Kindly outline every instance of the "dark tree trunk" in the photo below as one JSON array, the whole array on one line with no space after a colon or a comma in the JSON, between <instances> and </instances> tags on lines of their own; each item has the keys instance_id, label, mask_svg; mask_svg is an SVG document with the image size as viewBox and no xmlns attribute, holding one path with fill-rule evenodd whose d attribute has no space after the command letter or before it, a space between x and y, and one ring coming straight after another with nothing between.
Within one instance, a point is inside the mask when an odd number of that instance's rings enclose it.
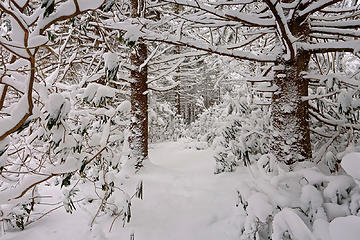
<instances>
[{"instance_id":1,"label":"dark tree trunk","mask_svg":"<svg viewBox=\"0 0 360 240\"><path fill-rule=\"evenodd\" d=\"M181 70L179 65L176 70L175 81L176 83L177 81L178 85L176 88L176 99L177 115L180 116L181 116L181 95L180 74ZM175 49L175 54L180 54L181 52L180 46L176 46ZM177 4L175 12L178 14L179 12L179 7Z\"/></svg>"},{"instance_id":2,"label":"dark tree trunk","mask_svg":"<svg viewBox=\"0 0 360 240\"><path fill-rule=\"evenodd\" d=\"M275 82L279 89L273 96L272 111L272 123L274 128L272 145L271 147L273 152L278 159L288 165L292 165L293 163L311 159L311 150L310 135L308 113L308 105L307 101L303 101L302 97L308 95L308 82L301 75L303 64L308 58L300 55L296 61L282 64L276 67L283 68L275 71Z\"/></svg>"},{"instance_id":3,"label":"dark tree trunk","mask_svg":"<svg viewBox=\"0 0 360 240\"><path fill-rule=\"evenodd\" d=\"M191 120L190 118L191 123L194 122L195 122L195 104L191 104Z\"/></svg>"},{"instance_id":4,"label":"dark tree trunk","mask_svg":"<svg viewBox=\"0 0 360 240\"><path fill-rule=\"evenodd\" d=\"M139 72L139 69L131 71L131 77L134 82L130 84L131 92L131 111L132 115L130 125L130 134L129 141L131 153L131 157L132 161L135 161L135 168L137 169L141 168L143 164L143 160L148 157L148 103L146 91L148 90L147 85L147 67L145 66ZM134 50L131 56L131 62L133 66L139 67L146 60L147 56L147 47L145 43L140 43L136 45Z\"/></svg>"},{"instance_id":5,"label":"dark tree trunk","mask_svg":"<svg viewBox=\"0 0 360 240\"><path fill-rule=\"evenodd\" d=\"M186 123L189 125L191 122L191 105L192 104L188 103L186 105Z\"/></svg>"},{"instance_id":6,"label":"dark tree trunk","mask_svg":"<svg viewBox=\"0 0 360 240\"><path fill-rule=\"evenodd\" d=\"M307 160L311 160L312 156L312 152L310 138L310 131L308 107L308 102L301 99L305 96L308 96L308 81L302 77L302 73L308 70L308 66L310 59L310 53L299 49L294 59L287 61L280 61L276 64L274 72L275 76L275 83L279 88L272 98L272 111L271 116L273 128L273 138L271 146L271 150L278 160L288 165L290 170L293 168L293 164ZM301 20L294 20L289 26L294 36L301 38L306 41L308 33L308 26L299 24Z\"/></svg>"},{"instance_id":7,"label":"dark tree trunk","mask_svg":"<svg viewBox=\"0 0 360 240\"><path fill-rule=\"evenodd\" d=\"M143 162L148 156L148 101L146 91L148 90L147 83L147 66L139 67L144 63L147 58L147 45L139 39L135 46L134 46L130 57L134 70L131 71L131 77L133 81L130 85L131 91L131 114L129 144L131 152L130 155L130 160L137 170L143 166ZM144 10L143 1L131 0L132 12L132 18L139 17Z\"/></svg>"},{"instance_id":8,"label":"dark tree trunk","mask_svg":"<svg viewBox=\"0 0 360 240\"><path fill-rule=\"evenodd\" d=\"M176 93L177 101L176 105L177 107L177 115L180 116L181 116L181 99L180 88L178 85L177 89L178 88Z\"/></svg>"}]
</instances>

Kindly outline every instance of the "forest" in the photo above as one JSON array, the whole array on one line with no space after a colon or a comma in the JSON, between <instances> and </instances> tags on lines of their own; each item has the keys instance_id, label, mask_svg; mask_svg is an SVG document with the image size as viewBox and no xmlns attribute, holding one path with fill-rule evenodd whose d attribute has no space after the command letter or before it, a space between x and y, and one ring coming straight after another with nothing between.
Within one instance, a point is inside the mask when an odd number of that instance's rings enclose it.
<instances>
[{"instance_id":1,"label":"forest","mask_svg":"<svg viewBox=\"0 0 360 240\"><path fill-rule=\"evenodd\" d=\"M360 0L0 0L0 240L90 240L301 240L359 240L360 231Z\"/></svg>"}]
</instances>

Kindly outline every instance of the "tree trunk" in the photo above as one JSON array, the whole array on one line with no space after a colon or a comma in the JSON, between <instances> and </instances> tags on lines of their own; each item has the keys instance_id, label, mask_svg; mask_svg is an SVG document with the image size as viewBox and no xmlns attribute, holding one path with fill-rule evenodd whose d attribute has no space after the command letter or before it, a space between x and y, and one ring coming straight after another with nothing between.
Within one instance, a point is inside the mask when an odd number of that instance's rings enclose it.
<instances>
[{"instance_id":1,"label":"tree trunk","mask_svg":"<svg viewBox=\"0 0 360 240\"><path fill-rule=\"evenodd\" d=\"M177 102L176 103L177 111L177 115L180 116L181 116L181 99L180 88L178 85L176 93L177 100L176 100Z\"/></svg>"},{"instance_id":2,"label":"tree trunk","mask_svg":"<svg viewBox=\"0 0 360 240\"><path fill-rule=\"evenodd\" d=\"M271 116L273 128L273 140L271 146L271 150L278 160L288 165L291 170L294 163L312 159L312 155L310 137L310 132L308 108L308 102L302 100L302 97L308 95L308 81L302 77L301 73L307 70L310 57L309 53L303 51L299 51L295 59L288 62L279 62L277 66L275 66L275 83L279 88L277 92L273 94L272 103L272 111Z\"/></svg>"},{"instance_id":3,"label":"tree trunk","mask_svg":"<svg viewBox=\"0 0 360 240\"><path fill-rule=\"evenodd\" d=\"M175 81L176 83L177 81L178 85L176 88L175 94L176 96L176 101L177 115L180 116L181 116L181 89L180 80L181 82L180 75L181 70L179 65L176 70ZM180 46L176 46L175 49L175 54L179 54L181 53L181 49ZM179 12L179 5L177 5L176 8L175 12L178 14Z\"/></svg>"},{"instance_id":4,"label":"tree trunk","mask_svg":"<svg viewBox=\"0 0 360 240\"><path fill-rule=\"evenodd\" d=\"M134 47L130 57L134 70L131 71L131 77L133 81L130 85L131 91L131 114L129 143L130 151L130 160L135 167L136 170L140 169L143 165L143 161L148 157L148 101L146 91L148 90L147 83L147 66L139 67L144 63L147 58L147 46L140 38ZM131 0L132 14L132 18L140 17L144 10L144 1Z\"/></svg>"}]
</instances>

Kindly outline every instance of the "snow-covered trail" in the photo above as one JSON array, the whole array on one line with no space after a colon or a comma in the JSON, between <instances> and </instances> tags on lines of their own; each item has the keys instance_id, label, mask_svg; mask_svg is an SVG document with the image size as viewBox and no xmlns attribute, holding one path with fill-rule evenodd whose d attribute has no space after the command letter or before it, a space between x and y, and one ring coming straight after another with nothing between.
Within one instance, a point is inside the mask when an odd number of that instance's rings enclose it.
<instances>
[{"instance_id":1,"label":"snow-covered trail","mask_svg":"<svg viewBox=\"0 0 360 240\"><path fill-rule=\"evenodd\" d=\"M238 239L235 219L230 218L237 210L235 206L236 187L241 176L233 174L214 175L214 162L211 149L203 150L184 149L183 145L179 143L169 143L163 144L155 145L151 152L152 169L148 169L149 174L143 173L144 185L144 201L136 203L133 225L137 239L157 240L162 239L185 239L189 240L196 239ZM141 215L142 209L149 211L148 219L140 218L135 217ZM137 233L136 228L142 228Z\"/></svg>"},{"instance_id":2,"label":"snow-covered trail","mask_svg":"<svg viewBox=\"0 0 360 240\"><path fill-rule=\"evenodd\" d=\"M152 145L150 151L150 163L146 165L140 176L144 183L144 200L135 199L132 203L132 220L123 229L121 220L114 223L112 233L108 232L111 221L100 223L90 232L89 227L89 220L92 216L85 209L80 207L73 215L67 214L63 208L34 224L23 232L8 233L4 239L8 240L26 239L31 240L60 240L64 239L71 240L87 240L91 239L106 240L128 240L132 231L136 240L226 240L239 239L239 219L238 215L239 209L235 207L237 187L243 179L248 177L247 172L226 173L218 175L213 175L214 163L211 150L202 150L186 149L184 143L172 142Z\"/></svg>"}]
</instances>

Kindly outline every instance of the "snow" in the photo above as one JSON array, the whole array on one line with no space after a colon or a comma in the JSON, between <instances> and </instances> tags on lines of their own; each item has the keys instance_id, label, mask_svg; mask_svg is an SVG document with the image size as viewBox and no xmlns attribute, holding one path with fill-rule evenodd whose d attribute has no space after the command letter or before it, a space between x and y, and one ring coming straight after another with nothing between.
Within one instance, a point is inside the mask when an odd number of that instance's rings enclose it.
<instances>
[{"instance_id":1,"label":"snow","mask_svg":"<svg viewBox=\"0 0 360 240\"><path fill-rule=\"evenodd\" d=\"M118 60L118 55L116 53L108 52L103 55L105 64L105 68L109 69L109 70L113 69L118 66L119 58Z\"/></svg>"},{"instance_id":2,"label":"snow","mask_svg":"<svg viewBox=\"0 0 360 240\"><path fill-rule=\"evenodd\" d=\"M353 49L353 52L356 53L359 51L360 40L347 40L349 41L337 42L328 42L324 43L306 44L299 44L299 46L306 50L310 50L319 51L326 49L339 49L339 51L342 49Z\"/></svg>"},{"instance_id":3,"label":"snow","mask_svg":"<svg viewBox=\"0 0 360 240\"><path fill-rule=\"evenodd\" d=\"M105 0L47 1L47 8L56 1L56 10L48 16L44 16L45 9L33 9L38 5L26 0L1 1L0 7L11 12L3 16L10 21L12 28L3 25L0 42L5 48L5 56L11 63L3 66L0 91L7 85L26 94L13 94L18 104L11 103L13 95L8 94L0 121L0 135L7 135L8 130L16 127L33 111L29 128L0 141L0 177L5 183L0 182L0 208L0 217L11 216L4 214L13 202L22 204L21 200L30 200L30 188L40 182L40 196L49 196L48 200L66 204L66 210L71 211L73 207L69 197L80 185L84 191L94 191L86 181L71 189L64 185L63 194L51 183L61 178L52 176L79 169L93 151L102 150L90 160L104 170L91 169L104 189L109 182L119 182L113 187L132 191L128 186L137 186L139 181L144 182L144 200L134 199L127 193L109 196L99 190L92 193L105 198L109 208L121 209L132 200L132 221L123 228L121 218L114 221L113 231L109 232L114 216L95 217L95 204L76 200L77 211L72 215L66 214L63 207L32 225L22 232L6 229L5 239L75 239L138 239L155 240L200 239L236 239L263 238L266 233L274 239L359 239L359 217L346 215L358 215L360 207L360 153L349 153L351 144L358 142L358 124L349 123L348 114L360 106L359 94L358 81L336 73L317 77L309 83L321 84L314 95L302 98L312 104L323 99L334 103L331 113L312 114L325 122L339 126L329 138L329 145L318 141L313 147L321 164L326 163L335 174L327 176L314 167L297 171L306 164L286 169L276 162L276 156L256 154L257 164L228 173L213 175L214 164L213 151L208 149L210 134L199 138L202 142L168 142L150 146L150 160L145 161L145 166L136 176L113 167L125 162L128 152L113 151L112 147L126 148L127 133L122 133L123 127L115 124L128 121L122 117L131 111L131 102L124 101L114 109L113 102L129 97L120 95L127 87L117 89L94 82L100 79L113 80L118 76L130 80L127 70L136 70L124 59L129 53L120 46L115 46L117 54L109 51L106 37L88 45L101 49L94 56L91 49L73 51L68 48L76 29L70 26L64 40L61 36L47 50L55 53L52 71L36 67L34 89L28 89L30 64L25 58L39 47L49 43L44 31L59 32L54 22L69 19L82 12L100 7ZM209 53L218 53L233 59L254 60L260 62L279 62L279 57L287 60L299 49L321 52L340 50L356 53L360 50L359 30L355 29L360 23L355 15L317 14L318 10L332 4L332 0L301 0L280 4L275 0L262 3L250 0L228 1L167 0L166 3L179 3L190 9L181 19L167 11L158 23L148 18L121 20L109 13L98 23L94 21L93 14L81 15L81 22L89 21L95 30L87 36L96 40L97 29L107 24L116 31L105 31L122 37L131 42L139 40L160 42L140 67L139 71L150 63L149 89L143 93L151 98L156 95L151 90L169 90L179 84L172 79L186 77L186 66L193 66L196 79L200 72L197 65L210 62L197 57ZM291 132L297 121L290 121L285 129L270 134L251 129L228 144L230 149L238 149L246 156L249 139L253 133L284 139L281 151L289 154L283 159L298 158L293 150L300 135ZM310 41L306 38L295 39L288 26L292 17L309 15L318 15L306 17L316 37L342 35L345 41ZM286 66L262 65L252 73L263 73L263 77L250 81L254 86L253 90L270 97L279 88L268 83L276 70ZM217 78L220 99L221 83L228 78L225 73L212 71L227 65L235 71L228 76L235 79L244 79L236 65L221 62L210 67L206 77ZM150 108L149 121L155 121L161 130L169 127L166 117ZM189 47L200 52L180 53L173 55L168 43ZM85 88L78 94L77 88L65 82L58 83L61 74L63 79L79 80L77 76L84 76L80 86ZM78 109L85 115L78 117L69 107L80 95L84 98L75 101L83 106ZM284 114L294 112L290 97L278 110ZM44 151L41 147L48 147L34 139L43 136L57 147ZM359 78L358 63L348 58L353 67L346 67L353 77ZM161 32L155 32L168 19L180 23L174 28L161 28ZM50 206L35 205L35 216L44 212ZM15 2L21 6L29 3L26 14L16 9ZM315 124L315 133L332 134ZM246 31L241 33L220 29L226 26ZM72 65L81 57L81 65L92 59L89 66ZM73 147L87 146L89 150L74 152ZM7 188L6 182L12 181L13 176L19 183ZM156 86L156 80L167 80L167 86ZM11 167L25 168L18 174L13 174ZM356 88L352 91L342 90L339 84ZM0 218L0 236L4 225L6 221ZM236 4L247 4L243 10L237 9ZM200 36L212 38L208 41L198 41ZM93 115L105 123L92 122ZM79 122L83 124L79 129L70 126ZM131 123L140 123L141 119L133 117ZM292 9L301 5L306 6L297 12ZM154 66L159 63L168 64L163 68ZM87 128L94 130L94 135L83 130ZM172 55L161 59L162 52ZM2 173L3 169L9 173L9 179ZM348 150L341 149L347 140ZM196 59L185 61L186 55ZM175 78L167 75L175 70ZM229 158L236 158L235 154L229 152ZM153 8L157 8L155 1L150 1ZM337 166L343 156L340 170ZM336 106L342 115L337 116ZM219 30L211 32L217 25ZM69 77L63 75L69 70ZM348 135L343 134L350 127ZM348 175L341 175L344 169ZM279 78L287 77L278 73ZM94 108L104 104L104 108ZM136 128L132 133L139 134ZM39 56L42 62L47 60Z\"/></svg>"},{"instance_id":4,"label":"snow","mask_svg":"<svg viewBox=\"0 0 360 240\"><path fill-rule=\"evenodd\" d=\"M49 95L48 102L47 100L46 108L49 113L51 118L55 119L59 119L69 113L70 108L70 104L61 94L57 93L52 93L54 94Z\"/></svg>"},{"instance_id":5,"label":"snow","mask_svg":"<svg viewBox=\"0 0 360 240\"><path fill-rule=\"evenodd\" d=\"M358 180L360 180L360 153L358 152L353 152L344 156L341 163L342 168L346 171L347 174Z\"/></svg>"},{"instance_id":6,"label":"snow","mask_svg":"<svg viewBox=\"0 0 360 240\"><path fill-rule=\"evenodd\" d=\"M58 77L60 69L60 67L59 67L49 75L45 80L46 83L49 87L53 85L56 80L57 76Z\"/></svg>"},{"instance_id":7,"label":"snow","mask_svg":"<svg viewBox=\"0 0 360 240\"><path fill-rule=\"evenodd\" d=\"M93 101L96 103L100 102L102 98L109 97L111 98L115 96L115 90L112 88L108 86L106 86L100 85L98 89L97 88L97 92Z\"/></svg>"},{"instance_id":8,"label":"snow","mask_svg":"<svg viewBox=\"0 0 360 240\"><path fill-rule=\"evenodd\" d=\"M9 203L10 201L13 202L20 202L22 201L19 197L31 191L26 191L30 189L29 186L32 186L39 182L40 182L48 178L48 176L46 175L35 175L31 174L24 177L22 181L17 188L7 189L7 191L4 191L0 192L0 205Z\"/></svg>"},{"instance_id":9,"label":"snow","mask_svg":"<svg viewBox=\"0 0 360 240\"><path fill-rule=\"evenodd\" d=\"M349 213L348 206L346 205L339 205L335 203L324 203L323 206L328 218L330 221L336 218L341 217L347 216Z\"/></svg>"},{"instance_id":10,"label":"snow","mask_svg":"<svg viewBox=\"0 0 360 240\"><path fill-rule=\"evenodd\" d=\"M26 95L24 95L19 101L11 110L11 117L8 117L0 118L0 135L2 135L8 131L10 129L11 129L19 123L24 116L25 114L29 112L29 106Z\"/></svg>"},{"instance_id":11,"label":"snow","mask_svg":"<svg viewBox=\"0 0 360 240\"><path fill-rule=\"evenodd\" d=\"M51 14L48 17L42 18L38 20L38 24L34 30L33 33L38 33L43 31L47 28L49 24L55 22L59 19L65 18L71 16L76 12L76 6L74 2L75 1L68 1L66 2L58 5L55 12ZM79 8L80 11L83 12L90 10L94 10L98 8L102 5L104 1L102 0L94 0L90 1L86 0L79 0L77 1ZM43 13L45 12L45 8L41 9L38 10Z\"/></svg>"},{"instance_id":12,"label":"snow","mask_svg":"<svg viewBox=\"0 0 360 240\"><path fill-rule=\"evenodd\" d=\"M75 171L81 167L81 162L77 160L73 157L68 157L68 159L66 159L65 163L63 163L57 166L53 166L46 170L48 171L46 171L49 175L52 174L57 174L66 173L70 172Z\"/></svg>"},{"instance_id":13,"label":"snow","mask_svg":"<svg viewBox=\"0 0 360 240\"><path fill-rule=\"evenodd\" d=\"M0 168L4 166L5 166L5 165L7 158L7 154L6 152L9 146L10 141L9 137L6 137L6 138L0 141Z\"/></svg>"},{"instance_id":14,"label":"snow","mask_svg":"<svg viewBox=\"0 0 360 240\"><path fill-rule=\"evenodd\" d=\"M168 1L170 2L179 3L184 5L191 6L197 8L197 7L209 12L215 13L218 16L220 16L226 19L226 20L230 20L235 19L240 22L247 23L255 25L264 26L272 26L276 25L274 19L267 19L265 20L260 18L255 15L241 13L241 12L234 10L227 10L223 12L213 7L208 6L202 3L197 1L179 0L171 0L173 1Z\"/></svg>"},{"instance_id":15,"label":"snow","mask_svg":"<svg viewBox=\"0 0 360 240\"><path fill-rule=\"evenodd\" d=\"M92 102L96 104L97 105L103 99L107 97L111 98L115 96L115 91L113 88L96 83L89 83L84 92L82 96L82 98L90 102Z\"/></svg>"},{"instance_id":16,"label":"snow","mask_svg":"<svg viewBox=\"0 0 360 240\"><path fill-rule=\"evenodd\" d=\"M291 239L298 240L316 240L315 236L312 233L307 227L301 219L292 209L286 208L275 215L273 224L274 226L274 232L272 235L272 239L275 240L281 240L283 239L283 235L286 231L290 234L291 238Z\"/></svg>"},{"instance_id":17,"label":"snow","mask_svg":"<svg viewBox=\"0 0 360 240\"><path fill-rule=\"evenodd\" d=\"M68 215L63 207L29 226L24 231L16 232L7 232L2 239L9 240L27 239L32 240L50 240L67 239L86 240L90 239L107 240L130 239L130 235L134 232L134 239L139 240L184 240L197 240L201 239L214 240L222 239L227 240L238 240L241 233L239 226L241 219L240 208L236 208L236 190L242 181L249 178L248 174L243 171L213 175L214 164L212 156L212 150L198 150L186 148L187 142L168 142L150 146L150 162L146 163L144 169L138 174L138 178L144 181L144 200L137 199L132 201L132 219L123 229L121 220L116 220L110 233L109 229L113 218L109 218L96 224L91 232L89 225L95 210L80 203L75 203L77 210ZM58 196L57 189L50 189L46 195ZM128 181L137 181L130 178ZM63 197L59 196L59 202Z\"/></svg>"},{"instance_id":18,"label":"snow","mask_svg":"<svg viewBox=\"0 0 360 240\"><path fill-rule=\"evenodd\" d=\"M269 202L270 201L266 195L262 193L254 193L248 200L248 207L249 211L255 215L260 221L265 223L270 216L272 215L273 207Z\"/></svg>"},{"instance_id":19,"label":"snow","mask_svg":"<svg viewBox=\"0 0 360 240\"><path fill-rule=\"evenodd\" d=\"M313 232L316 237L320 240L330 240L329 225L328 221L321 219L316 219L314 222L313 228Z\"/></svg>"},{"instance_id":20,"label":"snow","mask_svg":"<svg viewBox=\"0 0 360 240\"><path fill-rule=\"evenodd\" d=\"M348 195L348 190L352 188L355 184L353 179L350 177L345 175L342 175L338 176L330 176L329 179L332 179L324 190L324 197L331 199L331 201L335 203L339 201L338 199L341 198L346 198Z\"/></svg>"},{"instance_id":21,"label":"snow","mask_svg":"<svg viewBox=\"0 0 360 240\"><path fill-rule=\"evenodd\" d=\"M110 133L110 121L108 121L105 125L103 130L102 132L101 141L100 139L100 144L101 148L104 148L106 145L107 144Z\"/></svg>"},{"instance_id":22,"label":"snow","mask_svg":"<svg viewBox=\"0 0 360 240\"><path fill-rule=\"evenodd\" d=\"M127 31L128 35L125 35L124 38L129 37L140 37L146 40L153 41L155 40L158 41L170 42L183 45L189 46L197 50L215 53L219 53L225 56L230 56L238 59L251 60L255 60L261 62L276 62L276 55L270 55L264 54L258 55L248 51L229 50L225 47L221 46L215 46L208 44L200 43L189 38L183 37L179 40L177 36L168 36L164 34L154 34L154 32L146 31L146 29L142 29L143 33L141 34L137 31L133 32L132 34L128 33L130 31L134 31L134 26L130 23L125 21L120 23L113 23L105 26L108 28Z\"/></svg>"},{"instance_id":23,"label":"snow","mask_svg":"<svg viewBox=\"0 0 360 240\"><path fill-rule=\"evenodd\" d=\"M44 36L38 35L39 36L34 36L30 38L29 37L28 44L28 48L35 48L45 44L48 42L48 38Z\"/></svg>"},{"instance_id":24,"label":"snow","mask_svg":"<svg viewBox=\"0 0 360 240\"><path fill-rule=\"evenodd\" d=\"M85 11L89 9L96 9L100 7L103 3L105 1L101 0L94 0L90 1L86 0L78 0L78 3L80 7L80 11Z\"/></svg>"},{"instance_id":25,"label":"snow","mask_svg":"<svg viewBox=\"0 0 360 240\"><path fill-rule=\"evenodd\" d=\"M318 191L314 186L310 185L307 185L302 188L301 201L305 205L309 205L310 203L311 208L316 209L320 208L323 203L323 200L321 192ZM306 210L305 208L304 210Z\"/></svg>"},{"instance_id":26,"label":"snow","mask_svg":"<svg viewBox=\"0 0 360 240\"><path fill-rule=\"evenodd\" d=\"M124 114L126 114L130 113L131 108L131 104L130 101L123 101L116 109L116 111L120 112Z\"/></svg>"},{"instance_id":27,"label":"snow","mask_svg":"<svg viewBox=\"0 0 360 240\"><path fill-rule=\"evenodd\" d=\"M347 216L345 217L340 217L333 220L330 224L329 230L330 232L331 240L355 240L359 239L360 233L360 227L359 229L360 223L360 217L356 216Z\"/></svg>"}]
</instances>

